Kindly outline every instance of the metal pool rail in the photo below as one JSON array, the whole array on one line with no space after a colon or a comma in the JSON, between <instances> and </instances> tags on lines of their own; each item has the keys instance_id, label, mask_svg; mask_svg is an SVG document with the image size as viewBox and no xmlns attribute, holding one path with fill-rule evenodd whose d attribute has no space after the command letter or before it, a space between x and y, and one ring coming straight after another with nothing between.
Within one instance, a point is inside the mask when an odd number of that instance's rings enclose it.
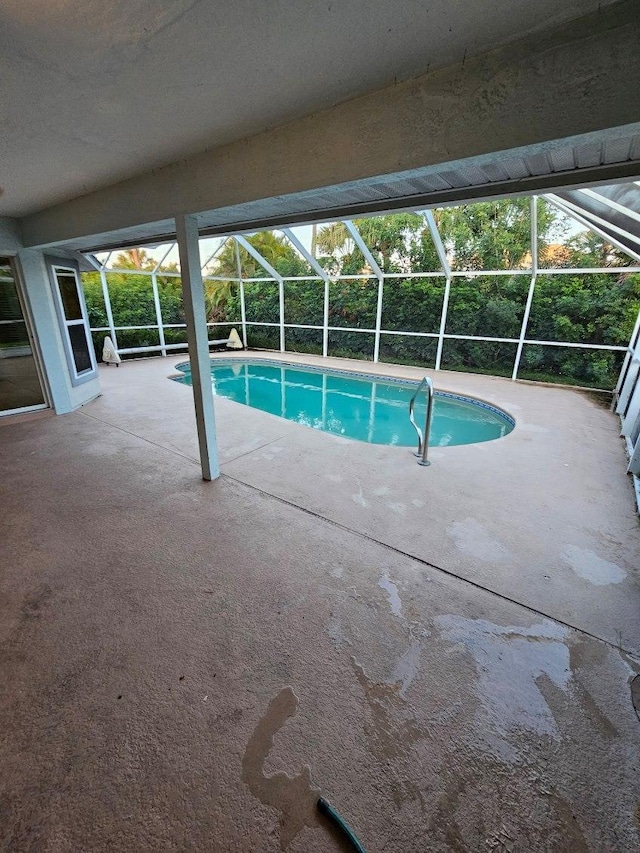
<instances>
[{"instance_id":1,"label":"metal pool rail","mask_svg":"<svg viewBox=\"0 0 640 853\"><path fill-rule=\"evenodd\" d=\"M418 464L425 466L432 464L427 460L429 445L429 438L430 434L433 409L434 392L432 380L426 375L422 380L411 399L409 405L409 418L418 436L418 448L415 454L418 458ZM427 394L427 407L426 411L424 431L420 429L415 420L414 413L415 401L423 388L426 388Z\"/></svg>"}]
</instances>

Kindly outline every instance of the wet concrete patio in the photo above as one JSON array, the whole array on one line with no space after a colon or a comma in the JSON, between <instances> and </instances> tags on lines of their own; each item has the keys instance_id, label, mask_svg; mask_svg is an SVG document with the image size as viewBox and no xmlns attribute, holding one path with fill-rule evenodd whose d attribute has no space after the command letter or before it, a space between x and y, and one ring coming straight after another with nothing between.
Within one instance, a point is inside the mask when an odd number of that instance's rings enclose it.
<instances>
[{"instance_id":1,"label":"wet concrete patio","mask_svg":"<svg viewBox=\"0 0 640 853\"><path fill-rule=\"evenodd\" d=\"M616 418L586 394L464 374L438 373L435 386L482 397L512 413L518 424L509 437L482 445L432 449L433 466L421 470L407 449L370 446L312 430L219 398L215 402L223 476L213 484L200 481L191 389L167 379L179 357L132 362L101 370L103 396L71 415L1 426L2 526L0 649L3 676L0 846L9 850L252 850L327 851L344 849L312 807L318 789L342 811L370 851L456 850L597 851L639 849L640 725L631 700L630 681L640 669L640 533ZM416 369L358 364L356 368L417 377Z\"/></svg>"}]
</instances>

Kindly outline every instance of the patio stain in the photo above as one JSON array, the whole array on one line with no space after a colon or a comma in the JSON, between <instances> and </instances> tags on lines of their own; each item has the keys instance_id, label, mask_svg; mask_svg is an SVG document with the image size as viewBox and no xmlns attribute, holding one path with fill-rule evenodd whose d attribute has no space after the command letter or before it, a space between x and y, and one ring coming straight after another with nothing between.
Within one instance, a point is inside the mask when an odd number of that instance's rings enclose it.
<instances>
[{"instance_id":1,"label":"patio stain","mask_svg":"<svg viewBox=\"0 0 640 853\"><path fill-rule=\"evenodd\" d=\"M264 774L264 765L272 748L274 736L285 724L288 718L296 714L299 701L291 687L287 685L272 699L265 713L257 724L247 744L242 762L242 779L253 795L265 805L280 811L280 844L283 851L304 827L317 826L316 803L321 791L312 787L309 765L304 765L301 772L293 777L281 771L270 776Z\"/></svg>"},{"instance_id":2,"label":"patio stain","mask_svg":"<svg viewBox=\"0 0 640 853\"><path fill-rule=\"evenodd\" d=\"M340 616L333 613L332 612L327 631L330 638L335 647L339 648L343 645L352 645L351 641L345 633Z\"/></svg>"},{"instance_id":3,"label":"patio stain","mask_svg":"<svg viewBox=\"0 0 640 853\"><path fill-rule=\"evenodd\" d=\"M547 794L548 799L564 829L565 837L570 843L570 848L573 853L589 853L590 847L578 822L573 809L571 805L567 799L556 791L552 791Z\"/></svg>"},{"instance_id":4,"label":"patio stain","mask_svg":"<svg viewBox=\"0 0 640 853\"><path fill-rule=\"evenodd\" d=\"M385 571L382 575L377 585L382 588L387 594L389 606L393 614L399 617L401 616L402 604L396 584L390 580L388 571Z\"/></svg>"},{"instance_id":5,"label":"patio stain","mask_svg":"<svg viewBox=\"0 0 640 853\"><path fill-rule=\"evenodd\" d=\"M449 525L447 533L453 540L455 545L462 553L485 562L505 562L510 556L508 549L494 537L490 533L482 524L475 519L470 517L460 521L456 521Z\"/></svg>"},{"instance_id":6,"label":"patio stain","mask_svg":"<svg viewBox=\"0 0 640 853\"><path fill-rule=\"evenodd\" d=\"M564 549L562 558L579 577L597 586L621 583L628 575L621 567L614 563L603 559L590 550L573 545L567 545Z\"/></svg>"},{"instance_id":7,"label":"patio stain","mask_svg":"<svg viewBox=\"0 0 640 853\"><path fill-rule=\"evenodd\" d=\"M494 741L493 746L504 760L515 760L514 743L522 730L559 739L560 734L552 712L538 684L538 679L545 674L558 689L566 690L571 676L569 650L564 642L568 633L566 629L548 620L530 627L512 626L500 626L483 619L475 620L453 615L437 617L442 638L463 648L474 659L477 676L477 693L491 726L485 735Z\"/></svg>"},{"instance_id":8,"label":"patio stain","mask_svg":"<svg viewBox=\"0 0 640 853\"><path fill-rule=\"evenodd\" d=\"M634 709L640 721L640 675L636 675L631 682L631 696Z\"/></svg>"},{"instance_id":9,"label":"patio stain","mask_svg":"<svg viewBox=\"0 0 640 853\"><path fill-rule=\"evenodd\" d=\"M434 793L434 810L429 823L430 837L440 840L449 849L460 852L479 849L512 853L523 850L566 850L572 853L587 853L590 849L570 801L536 773L526 774L527 761L519 764L520 772L515 774L511 765L489 755L470 750L468 744L460 743L456 761L440 770L439 792ZM531 821L521 821L522 814L546 816L548 830L545 847L541 847ZM497 784L509 787L509 797L497 802L492 801L491 793ZM469 837L484 838L484 846L469 847Z\"/></svg>"},{"instance_id":10,"label":"patio stain","mask_svg":"<svg viewBox=\"0 0 640 853\"><path fill-rule=\"evenodd\" d=\"M34 619L40 618L42 608L52 596L53 592L50 586L46 584L40 584L25 596L21 608L21 617L23 621L30 621Z\"/></svg>"},{"instance_id":11,"label":"patio stain","mask_svg":"<svg viewBox=\"0 0 640 853\"><path fill-rule=\"evenodd\" d=\"M408 752L414 743L427 737L412 717L407 715L405 702L400 693L400 686L396 683L392 684L380 683L370 678L355 657L351 656L351 663L372 715L372 721L364 724L371 752L379 759L387 762Z\"/></svg>"},{"instance_id":12,"label":"patio stain","mask_svg":"<svg viewBox=\"0 0 640 853\"><path fill-rule=\"evenodd\" d=\"M400 657L395 666L391 676L391 682L400 684L400 697L405 698L408 689L417 676L420 668L421 645L419 640L412 638L410 643L404 654Z\"/></svg>"}]
</instances>

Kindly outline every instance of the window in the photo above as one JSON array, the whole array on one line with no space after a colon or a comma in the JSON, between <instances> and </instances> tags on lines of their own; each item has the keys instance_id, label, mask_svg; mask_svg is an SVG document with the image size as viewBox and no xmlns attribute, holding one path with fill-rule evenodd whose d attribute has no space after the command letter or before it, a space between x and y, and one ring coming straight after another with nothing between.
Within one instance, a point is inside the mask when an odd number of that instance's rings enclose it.
<instances>
[{"instance_id":1,"label":"window","mask_svg":"<svg viewBox=\"0 0 640 853\"><path fill-rule=\"evenodd\" d=\"M79 279L78 271L73 267L53 261L50 265L50 270L57 310L61 324L66 355L73 385L78 385L95 377L97 369L84 298Z\"/></svg>"}]
</instances>

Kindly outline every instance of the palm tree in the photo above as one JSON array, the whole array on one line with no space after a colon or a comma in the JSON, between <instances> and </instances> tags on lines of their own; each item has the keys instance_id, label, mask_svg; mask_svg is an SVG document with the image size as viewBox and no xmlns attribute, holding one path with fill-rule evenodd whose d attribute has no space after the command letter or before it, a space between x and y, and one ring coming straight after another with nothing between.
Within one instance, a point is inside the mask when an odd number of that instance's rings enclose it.
<instances>
[{"instance_id":1,"label":"palm tree","mask_svg":"<svg viewBox=\"0 0 640 853\"><path fill-rule=\"evenodd\" d=\"M318 232L316 238L317 247L326 255L335 256L340 253L345 253L348 247L348 243L352 238L343 222L334 222L322 227Z\"/></svg>"},{"instance_id":2,"label":"palm tree","mask_svg":"<svg viewBox=\"0 0 640 853\"><path fill-rule=\"evenodd\" d=\"M116 258L116 268L127 269L143 270L147 271L155 268L156 264L155 260L149 256L145 249L141 248L129 248L118 254Z\"/></svg>"},{"instance_id":3,"label":"palm tree","mask_svg":"<svg viewBox=\"0 0 640 853\"><path fill-rule=\"evenodd\" d=\"M259 278L267 275L266 271L260 264L245 248L232 238L228 240L220 252L211 263L210 274L220 277L214 281L210 280L206 281L206 294L208 314L220 314L234 294L238 284L237 280L240 275L244 278ZM288 261L296 256L286 239L271 232L259 232L247 238L249 242L271 266L277 269L280 262Z\"/></svg>"},{"instance_id":4,"label":"palm tree","mask_svg":"<svg viewBox=\"0 0 640 853\"><path fill-rule=\"evenodd\" d=\"M420 233L427 227L423 217L413 213L402 213L354 220L354 224L360 233L365 244L376 258L383 269L388 269L392 258L406 254L407 235ZM337 256L348 256L354 254L355 249L350 233L343 222L335 222L323 227L318 234L317 240L318 246L323 252L337 260Z\"/></svg>"}]
</instances>

